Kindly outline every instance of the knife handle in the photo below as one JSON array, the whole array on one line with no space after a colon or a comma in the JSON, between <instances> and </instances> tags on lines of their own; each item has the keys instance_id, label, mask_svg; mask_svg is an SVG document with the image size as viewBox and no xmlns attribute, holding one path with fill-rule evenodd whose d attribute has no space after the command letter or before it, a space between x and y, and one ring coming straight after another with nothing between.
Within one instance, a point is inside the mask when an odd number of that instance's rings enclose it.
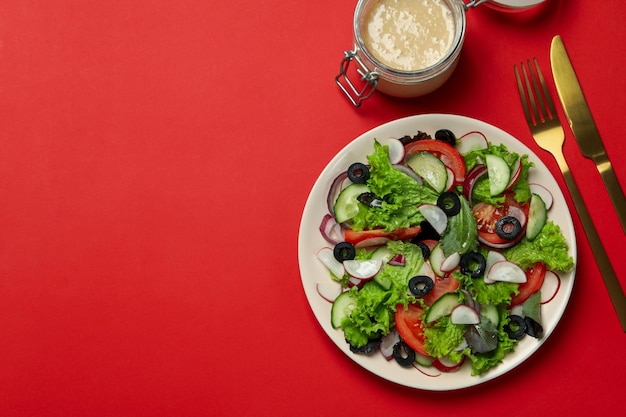
<instances>
[{"instance_id":1,"label":"knife handle","mask_svg":"<svg viewBox=\"0 0 626 417\"><path fill-rule=\"evenodd\" d=\"M626 298L600 238L592 221L578 188L565 159L562 154L559 155L555 153L554 155L561 170L571 197L578 214L584 230L597 263L598 267L624 332L626 332Z\"/></svg>"},{"instance_id":2,"label":"knife handle","mask_svg":"<svg viewBox=\"0 0 626 417\"><path fill-rule=\"evenodd\" d=\"M607 189L610 198L616 211L624 232L626 235L626 200L620 184L615 174L610 161L606 155L594 157L594 161Z\"/></svg>"}]
</instances>

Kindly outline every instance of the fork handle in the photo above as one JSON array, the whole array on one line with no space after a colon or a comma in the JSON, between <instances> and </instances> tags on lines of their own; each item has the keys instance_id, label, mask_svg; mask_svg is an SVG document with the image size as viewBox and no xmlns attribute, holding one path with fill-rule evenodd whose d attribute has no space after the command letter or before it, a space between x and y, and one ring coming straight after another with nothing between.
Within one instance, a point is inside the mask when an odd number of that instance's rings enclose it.
<instances>
[{"instance_id":1,"label":"fork handle","mask_svg":"<svg viewBox=\"0 0 626 417\"><path fill-rule=\"evenodd\" d=\"M578 188L565 159L562 153L555 152L554 154L562 173L586 235L600 271L624 332L626 332L626 298L605 250L589 214Z\"/></svg>"},{"instance_id":2,"label":"fork handle","mask_svg":"<svg viewBox=\"0 0 626 417\"><path fill-rule=\"evenodd\" d=\"M608 191L609 197L610 197L622 226L624 233L626 233L626 199L624 198L624 194L619 182L617 179L611 164L606 154L593 158L595 163Z\"/></svg>"}]
</instances>

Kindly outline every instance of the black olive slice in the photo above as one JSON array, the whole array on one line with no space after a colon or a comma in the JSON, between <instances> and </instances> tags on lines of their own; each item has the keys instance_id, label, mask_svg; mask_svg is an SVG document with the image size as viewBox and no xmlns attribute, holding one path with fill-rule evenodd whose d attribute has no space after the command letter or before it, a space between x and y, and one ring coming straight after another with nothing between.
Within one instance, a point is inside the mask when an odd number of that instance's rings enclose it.
<instances>
[{"instance_id":1,"label":"black olive slice","mask_svg":"<svg viewBox=\"0 0 626 417\"><path fill-rule=\"evenodd\" d=\"M426 295L431 292L434 287L434 281L430 277L422 275L418 275L413 277L409 280L408 285L410 292L414 295L418 297L422 297Z\"/></svg>"},{"instance_id":2,"label":"black olive slice","mask_svg":"<svg viewBox=\"0 0 626 417\"><path fill-rule=\"evenodd\" d=\"M366 192L357 196L357 200L363 204L369 207L382 207L383 200L377 197L374 193L370 192Z\"/></svg>"},{"instance_id":3,"label":"black olive slice","mask_svg":"<svg viewBox=\"0 0 626 417\"><path fill-rule=\"evenodd\" d=\"M440 240L441 236L433 227L428 221L425 220L420 223L420 231L412 240L413 243L420 241L427 240L436 240L436 241Z\"/></svg>"},{"instance_id":4,"label":"black olive slice","mask_svg":"<svg viewBox=\"0 0 626 417\"><path fill-rule=\"evenodd\" d=\"M461 208L461 202L459 198L455 193L451 192L444 192L437 198L437 204L444 212L449 218L456 215L460 212Z\"/></svg>"},{"instance_id":5,"label":"black olive slice","mask_svg":"<svg viewBox=\"0 0 626 417\"><path fill-rule=\"evenodd\" d=\"M411 348L403 341L398 341L393 347L393 356L396 361L403 367L408 367L412 366L415 361L416 357L415 351Z\"/></svg>"},{"instance_id":6,"label":"black olive slice","mask_svg":"<svg viewBox=\"0 0 626 417\"><path fill-rule=\"evenodd\" d=\"M366 183L370 176L369 168L364 164L358 162L353 164L348 168L347 173L348 177L353 183L358 184L362 184Z\"/></svg>"},{"instance_id":7,"label":"black olive slice","mask_svg":"<svg viewBox=\"0 0 626 417\"><path fill-rule=\"evenodd\" d=\"M526 332L529 336L537 338L541 338L543 335L543 327L536 321L530 317L526 316L524 319L526 327Z\"/></svg>"},{"instance_id":8,"label":"black olive slice","mask_svg":"<svg viewBox=\"0 0 626 417\"><path fill-rule=\"evenodd\" d=\"M365 346L360 347L356 347L351 344L350 343L350 348L351 352L355 353L368 355L378 351L381 343L381 339L379 338L380 339L375 339L369 340Z\"/></svg>"},{"instance_id":9,"label":"black olive slice","mask_svg":"<svg viewBox=\"0 0 626 417\"><path fill-rule=\"evenodd\" d=\"M423 242L421 241L414 241L413 243L419 247L421 249L424 260L429 259L431 252L430 247Z\"/></svg>"},{"instance_id":10,"label":"black olive slice","mask_svg":"<svg viewBox=\"0 0 626 417\"><path fill-rule=\"evenodd\" d=\"M342 262L345 260L350 260L354 259L356 255L356 251L353 245L347 242L340 242L334 247L333 252L334 257L337 261Z\"/></svg>"},{"instance_id":11,"label":"black olive slice","mask_svg":"<svg viewBox=\"0 0 626 417\"><path fill-rule=\"evenodd\" d=\"M512 339L518 340L524 337L525 333L526 335L527 327L525 321L525 319L520 316L516 315L509 315L509 323L506 324L503 329L508 335Z\"/></svg>"},{"instance_id":12,"label":"black olive slice","mask_svg":"<svg viewBox=\"0 0 626 417\"><path fill-rule=\"evenodd\" d=\"M496 233L502 238L508 240L512 240L518 237L522 231L522 227L520 221L516 218L512 216L505 216L496 221Z\"/></svg>"},{"instance_id":13,"label":"black olive slice","mask_svg":"<svg viewBox=\"0 0 626 417\"><path fill-rule=\"evenodd\" d=\"M469 274L473 278L477 278L481 276L485 273L486 265L486 258L480 253L471 251L467 253L462 255L460 262L460 269L463 274Z\"/></svg>"},{"instance_id":14,"label":"black olive slice","mask_svg":"<svg viewBox=\"0 0 626 417\"><path fill-rule=\"evenodd\" d=\"M455 146L457 141L456 138L455 134L451 131L447 129L441 129L436 131L435 135L435 139L438 140L442 141L451 145L451 146Z\"/></svg>"}]
</instances>

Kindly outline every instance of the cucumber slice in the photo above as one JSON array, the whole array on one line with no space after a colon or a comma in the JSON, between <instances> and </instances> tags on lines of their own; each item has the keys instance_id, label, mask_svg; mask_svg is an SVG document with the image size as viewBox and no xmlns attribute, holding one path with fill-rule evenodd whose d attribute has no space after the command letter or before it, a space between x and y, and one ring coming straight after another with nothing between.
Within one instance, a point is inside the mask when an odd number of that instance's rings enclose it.
<instances>
[{"instance_id":1,"label":"cucumber slice","mask_svg":"<svg viewBox=\"0 0 626 417\"><path fill-rule=\"evenodd\" d=\"M373 251L371 255L371 259L374 260L379 259L383 261L383 266L394 256L394 252L390 250L387 246L381 246ZM391 280L383 274L376 274L373 279L373 281L386 290L390 289L392 284Z\"/></svg>"},{"instance_id":2,"label":"cucumber slice","mask_svg":"<svg viewBox=\"0 0 626 417\"><path fill-rule=\"evenodd\" d=\"M357 214L359 209L357 197L362 193L369 192L369 188L364 184L351 184L343 189L339 195L334 205L334 209L336 221L340 223L350 220Z\"/></svg>"},{"instance_id":3,"label":"cucumber slice","mask_svg":"<svg viewBox=\"0 0 626 417\"><path fill-rule=\"evenodd\" d=\"M440 243L437 243L433 248L430 255L429 259L430 265L433 271L437 276L442 277L446 274L442 270L442 266L447 257L446 256Z\"/></svg>"},{"instance_id":4,"label":"cucumber slice","mask_svg":"<svg viewBox=\"0 0 626 417\"><path fill-rule=\"evenodd\" d=\"M355 294L351 291L345 291L338 296L333 303L331 310L331 323L332 327L336 329L341 327L341 322L343 318L349 315L354 308L356 304L356 298Z\"/></svg>"},{"instance_id":5,"label":"cucumber slice","mask_svg":"<svg viewBox=\"0 0 626 417\"><path fill-rule=\"evenodd\" d=\"M425 181L425 183L439 193L445 191L448 180L448 172L444 163L437 157L431 153L427 152L420 152L411 156L407 161L407 165L418 175Z\"/></svg>"},{"instance_id":6,"label":"cucumber slice","mask_svg":"<svg viewBox=\"0 0 626 417\"><path fill-rule=\"evenodd\" d=\"M379 259L383 261L383 264L387 263L391 258L395 255L393 251L386 246L380 246L372 252L370 259L374 260Z\"/></svg>"},{"instance_id":7,"label":"cucumber slice","mask_svg":"<svg viewBox=\"0 0 626 417\"><path fill-rule=\"evenodd\" d=\"M443 295L434 302L428 310L425 317L425 323L429 324L435 321L444 316L449 315L456 306L460 304L456 293L448 293Z\"/></svg>"},{"instance_id":8,"label":"cucumber slice","mask_svg":"<svg viewBox=\"0 0 626 417\"><path fill-rule=\"evenodd\" d=\"M545 203L541 197L537 194L533 194L531 197L527 227L526 232L526 236L528 240L533 241L541 231L547 220L547 208Z\"/></svg>"},{"instance_id":9,"label":"cucumber slice","mask_svg":"<svg viewBox=\"0 0 626 417\"><path fill-rule=\"evenodd\" d=\"M495 196L500 194L505 191L509 184L511 175L511 171L509 166L504 159L496 155L489 154L485 156L488 173L490 192L491 196Z\"/></svg>"},{"instance_id":10,"label":"cucumber slice","mask_svg":"<svg viewBox=\"0 0 626 417\"><path fill-rule=\"evenodd\" d=\"M485 304L480 306L480 314L481 318L484 318L488 320L497 327L499 323L500 318L499 313L496 306L489 304Z\"/></svg>"},{"instance_id":11,"label":"cucumber slice","mask_svg":"<svg viewBox=\"0 0 626 417\"><path fill-rule=\"evenodd\" d=\"M415 363L422 366L427 367L431 367L435 359L434 357L429 356L422 354L418 352L415 352L416 357L415 359Z\"/></svg>"}]
</instances>

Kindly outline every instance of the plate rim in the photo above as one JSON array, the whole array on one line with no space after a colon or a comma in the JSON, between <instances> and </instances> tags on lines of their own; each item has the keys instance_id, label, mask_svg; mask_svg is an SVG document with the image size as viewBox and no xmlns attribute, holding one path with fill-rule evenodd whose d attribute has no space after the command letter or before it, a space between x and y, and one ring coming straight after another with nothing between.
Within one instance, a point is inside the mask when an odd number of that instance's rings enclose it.
<instances>
[{"instance_id":1,"label":"plate rim","mask_svg":"<svg viewBox=\"0 0 626 417\"><path fill-rule=\"evenodd\" d=\"M298 260L302 285L308 302L318 323L332 342L352 360L368 371L382 378L406 387L430 391L450 391L475 386L509 373L535 354L551 335L560 321L569 303L575 280L577 261L577 243L572 217L561 187L543 161L525 144L504 130L481 120L462 115L441 113L428 113L399 118L381 124L370 129L353 139L334 155L323 169L309 192L303 211L298 234ZM574 261L574 268L561 278L561 294L557 297L560 302L545 331L545 336L541 340L526 338L521 341L515 351L505 357L502 363L481 376L470 376L466 365L457 373L443 374L446 383L440 383L439 378L425 377L414 369L407 370L415 373L414 380L406 377L406 369L391 361L387 361L380 355L367 356L353 354L343 339L341 330L332 328L324 313L318 305L326 303L329 317L331 304L323 300L314 287L318 281L312 282L312 274L307 270L310 259L315 257L311 240L322 243L317 250L323 246L325 242L318 231L322 213L316 223L309 219L312 215L314 205L323 206L321 212L326 211L325 198L319 199L322 187L329 184L339 171L337 165L357 162L352 154L356 153L362 159L374 149L359 151L359 147L374 139L376 135L389 135L389 131L397 130L396 137L419 130L429 131L434 129L422 129L418 127L432 125L447 129L450 124L473 126L472 130L487 130L489 140L497 144L506 142L508 147L518 153L526 153L535 165L532 172L542 176L546 175L559 210L568 214L560 219L556 219L553 211L549 218L557 222L568 239L569 253ZM403 125L415 126L411 131L399 132ZM316 270L323 270L320 262L313 259L313 263L318 262ZM492 134L501 136L498 141L493 138ZM312 232L313 236L305 234L306 230ZM327 194L327 187L321 195Z\"/></svg>"}]
</instances>

